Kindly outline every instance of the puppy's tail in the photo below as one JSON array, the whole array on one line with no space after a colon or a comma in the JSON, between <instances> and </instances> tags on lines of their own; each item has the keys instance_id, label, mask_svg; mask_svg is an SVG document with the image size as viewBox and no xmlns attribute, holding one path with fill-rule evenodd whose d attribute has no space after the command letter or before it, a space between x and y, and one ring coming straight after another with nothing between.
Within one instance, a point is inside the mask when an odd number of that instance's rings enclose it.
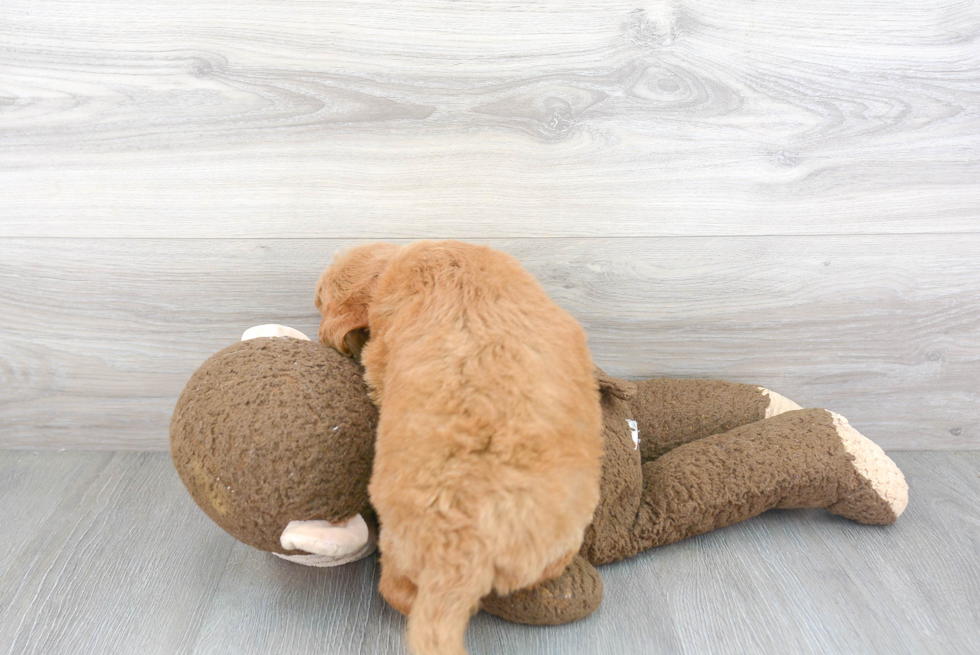
<instances>
[{"instance_id":1,"label":"puppy's tail","mask_svg":"<svg viewBox=\"0 0 980 655\"><path fill-rule=\"evenodd\" d=\"M486 562L469 562L469 570L464 570L460 567L428 566L421 572L417 580L418 591L408 617L407 638L410 651L415 655L466 655L464 639L468 621L478 608L480 600L491 591L493 574Z\"/></svg>"}]
</instances>

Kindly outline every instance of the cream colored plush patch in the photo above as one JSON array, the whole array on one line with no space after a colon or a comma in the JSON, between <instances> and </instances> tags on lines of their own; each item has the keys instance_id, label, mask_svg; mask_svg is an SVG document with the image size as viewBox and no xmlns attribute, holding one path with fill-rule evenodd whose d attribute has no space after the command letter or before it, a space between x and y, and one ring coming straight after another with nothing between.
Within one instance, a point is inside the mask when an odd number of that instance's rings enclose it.
<instances>
[{"instance_id":1,"label":"cream colored plush patch","mask_svg":"<svg viewBox=\"0 0 980 655\"><path fill-rule=\"evenodd\" d=\"M340 565L360 559L374 552L377 543L372 537L372 532L361 515L357 514L346 522L334 523L320 520L306 521L291 521L284 530L280 538L280 543L284 549L306 551L310 555L289 555L273 553L284 559L309 566L325 567Z\"/></svg>"},{"instance_id":2,"label":"cream colored plush patch","mask_svg":"<svg viewBox=\"0 0 980 655\"><path fill-rule=\"evenodd\" d=\"M869 481L875 493L889 505L896 517L901 515L908 503L908 485L901 471L879 446L862 435L850 425L846 418L830 411L835 427L847 452L855 457L853 464L858 473Z\"/></svg>"},{"instance_id":3,"label":"cream colored plush patch","mask_svg":"<svg viewBox=\"0 0 980 655\"><path fill-rule=\"evenodd\" d=\"M322 568L339 566L356 561L373 553L375 549L374 544L362 552L358 552L342 558L337 558L328 556L311 554L307 555L292 555L277 553L272 553L282 559L307 566L318 567Z\"/></svg>"},{"instance_id":4,"label":"cream colored plush patch","mask_svg":"<svg viewBox=\"0 0 980 655\"><path fill-rule=\"evenodd\" d=\"M765 418L769 418L790 411L799 410L803 408L793 401L777 393L761 387L759 387L763 395L769 397L770 401L766 409Z\"/></svg>"},{"instance_id":5,"label":"cream colored plush patch","mask_svg":"<svg viewBox=\"0 0 980 655\"><path fill-rule=\"evenodd\" d=\"M261 337L289 337L309 341L310 339L303 333L291 327L275 324L267 324L252 327L245 331L242 336L242 341L248 340Z\"/></svg>"},{"instance_id":6,"label":"cream colored plush patch","mask_svg":"<svg viewBox=\"0 0 980 655\"><path fill-rule=\"evenodd\" d=\"M277 553L272 553L282 559L307 566L318 567L333 567L342 565L353 562L368 556L374 552L377 547L373 543L365 546L362 551L358 551L347 556L338 558L324 555L308 554L310 555L292 555Z\"/></svg>"}]
</instances>

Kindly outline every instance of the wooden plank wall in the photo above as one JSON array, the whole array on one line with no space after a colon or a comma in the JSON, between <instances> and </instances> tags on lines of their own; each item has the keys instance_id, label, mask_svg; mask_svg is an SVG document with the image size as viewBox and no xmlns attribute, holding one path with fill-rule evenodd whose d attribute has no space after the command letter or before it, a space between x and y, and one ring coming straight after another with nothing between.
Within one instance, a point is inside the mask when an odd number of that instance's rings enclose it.
<instances>
[{"instance_id":1,"label":"wooden plank wall","mask_svg":"<svg viewBox=\"0 0 980 655\"><path fill-rule=\"evenodd\" d=\"M868 0L733 3L720 0L522 2L452 1L77 1L5 0L0 11L0 447L165 449L169 414L193 368L252 324L277 321L314 333L313 283L336 249L366 239L458 238L494 245L518 256L587 328L596 360L614 375L718 378L763 384L810 406L832 407L886 448L979 448L980 428L980 5L970 0L903 0L886 5Z\"/></svg>"}]
</instances>

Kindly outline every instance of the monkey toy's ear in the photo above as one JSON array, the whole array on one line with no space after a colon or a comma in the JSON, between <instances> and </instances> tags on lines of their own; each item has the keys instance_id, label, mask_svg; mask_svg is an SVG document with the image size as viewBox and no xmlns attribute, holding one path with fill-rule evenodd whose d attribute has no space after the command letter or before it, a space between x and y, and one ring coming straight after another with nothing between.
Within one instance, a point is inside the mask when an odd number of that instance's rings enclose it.
<instances>
[{"instance_id":1,"label":"monkey toy's ear","mask_svg":"<svg viewBox=\"0 0 980 655\"><path fill-rule=\"evenodd\" d=\"M604 394L609 394L623 400L629 401L637 394L637 387L635 383L610 376L601 369L596 367L594 372L594 376L598 383L600 392Z\"/></svg>"}]
</instances>

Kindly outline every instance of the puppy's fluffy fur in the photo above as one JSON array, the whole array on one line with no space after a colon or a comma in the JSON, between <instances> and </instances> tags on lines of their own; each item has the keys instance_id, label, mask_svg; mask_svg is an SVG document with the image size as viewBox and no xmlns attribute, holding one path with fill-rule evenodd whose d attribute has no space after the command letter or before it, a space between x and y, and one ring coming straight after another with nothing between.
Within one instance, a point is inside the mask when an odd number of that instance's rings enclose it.
<instances>
[{"instance_id":1,"label":"puppy's fluffy fur","mask_svg":"<svg viewBox=\"0 0 980 655\"><path fill-rule=\"evenodd\" d=\"M380 411L375 460L369 492L380 521L381 591L390 604L407 615L409 648L420 655L465 653L464 636L469 617L492 589L503 595L559 575L578 550L598 500L601 469L600 408L592 362L581 326L548 298L541 286L512 257L490 248L449 241L430 241L401 246L379 243L357 247L338 255L317 284L316 303L323 317L319 340L349 355L358 342L348 335L365 328L371 335L361 354L367 381Z\"/></svg>"}]
</instances>

